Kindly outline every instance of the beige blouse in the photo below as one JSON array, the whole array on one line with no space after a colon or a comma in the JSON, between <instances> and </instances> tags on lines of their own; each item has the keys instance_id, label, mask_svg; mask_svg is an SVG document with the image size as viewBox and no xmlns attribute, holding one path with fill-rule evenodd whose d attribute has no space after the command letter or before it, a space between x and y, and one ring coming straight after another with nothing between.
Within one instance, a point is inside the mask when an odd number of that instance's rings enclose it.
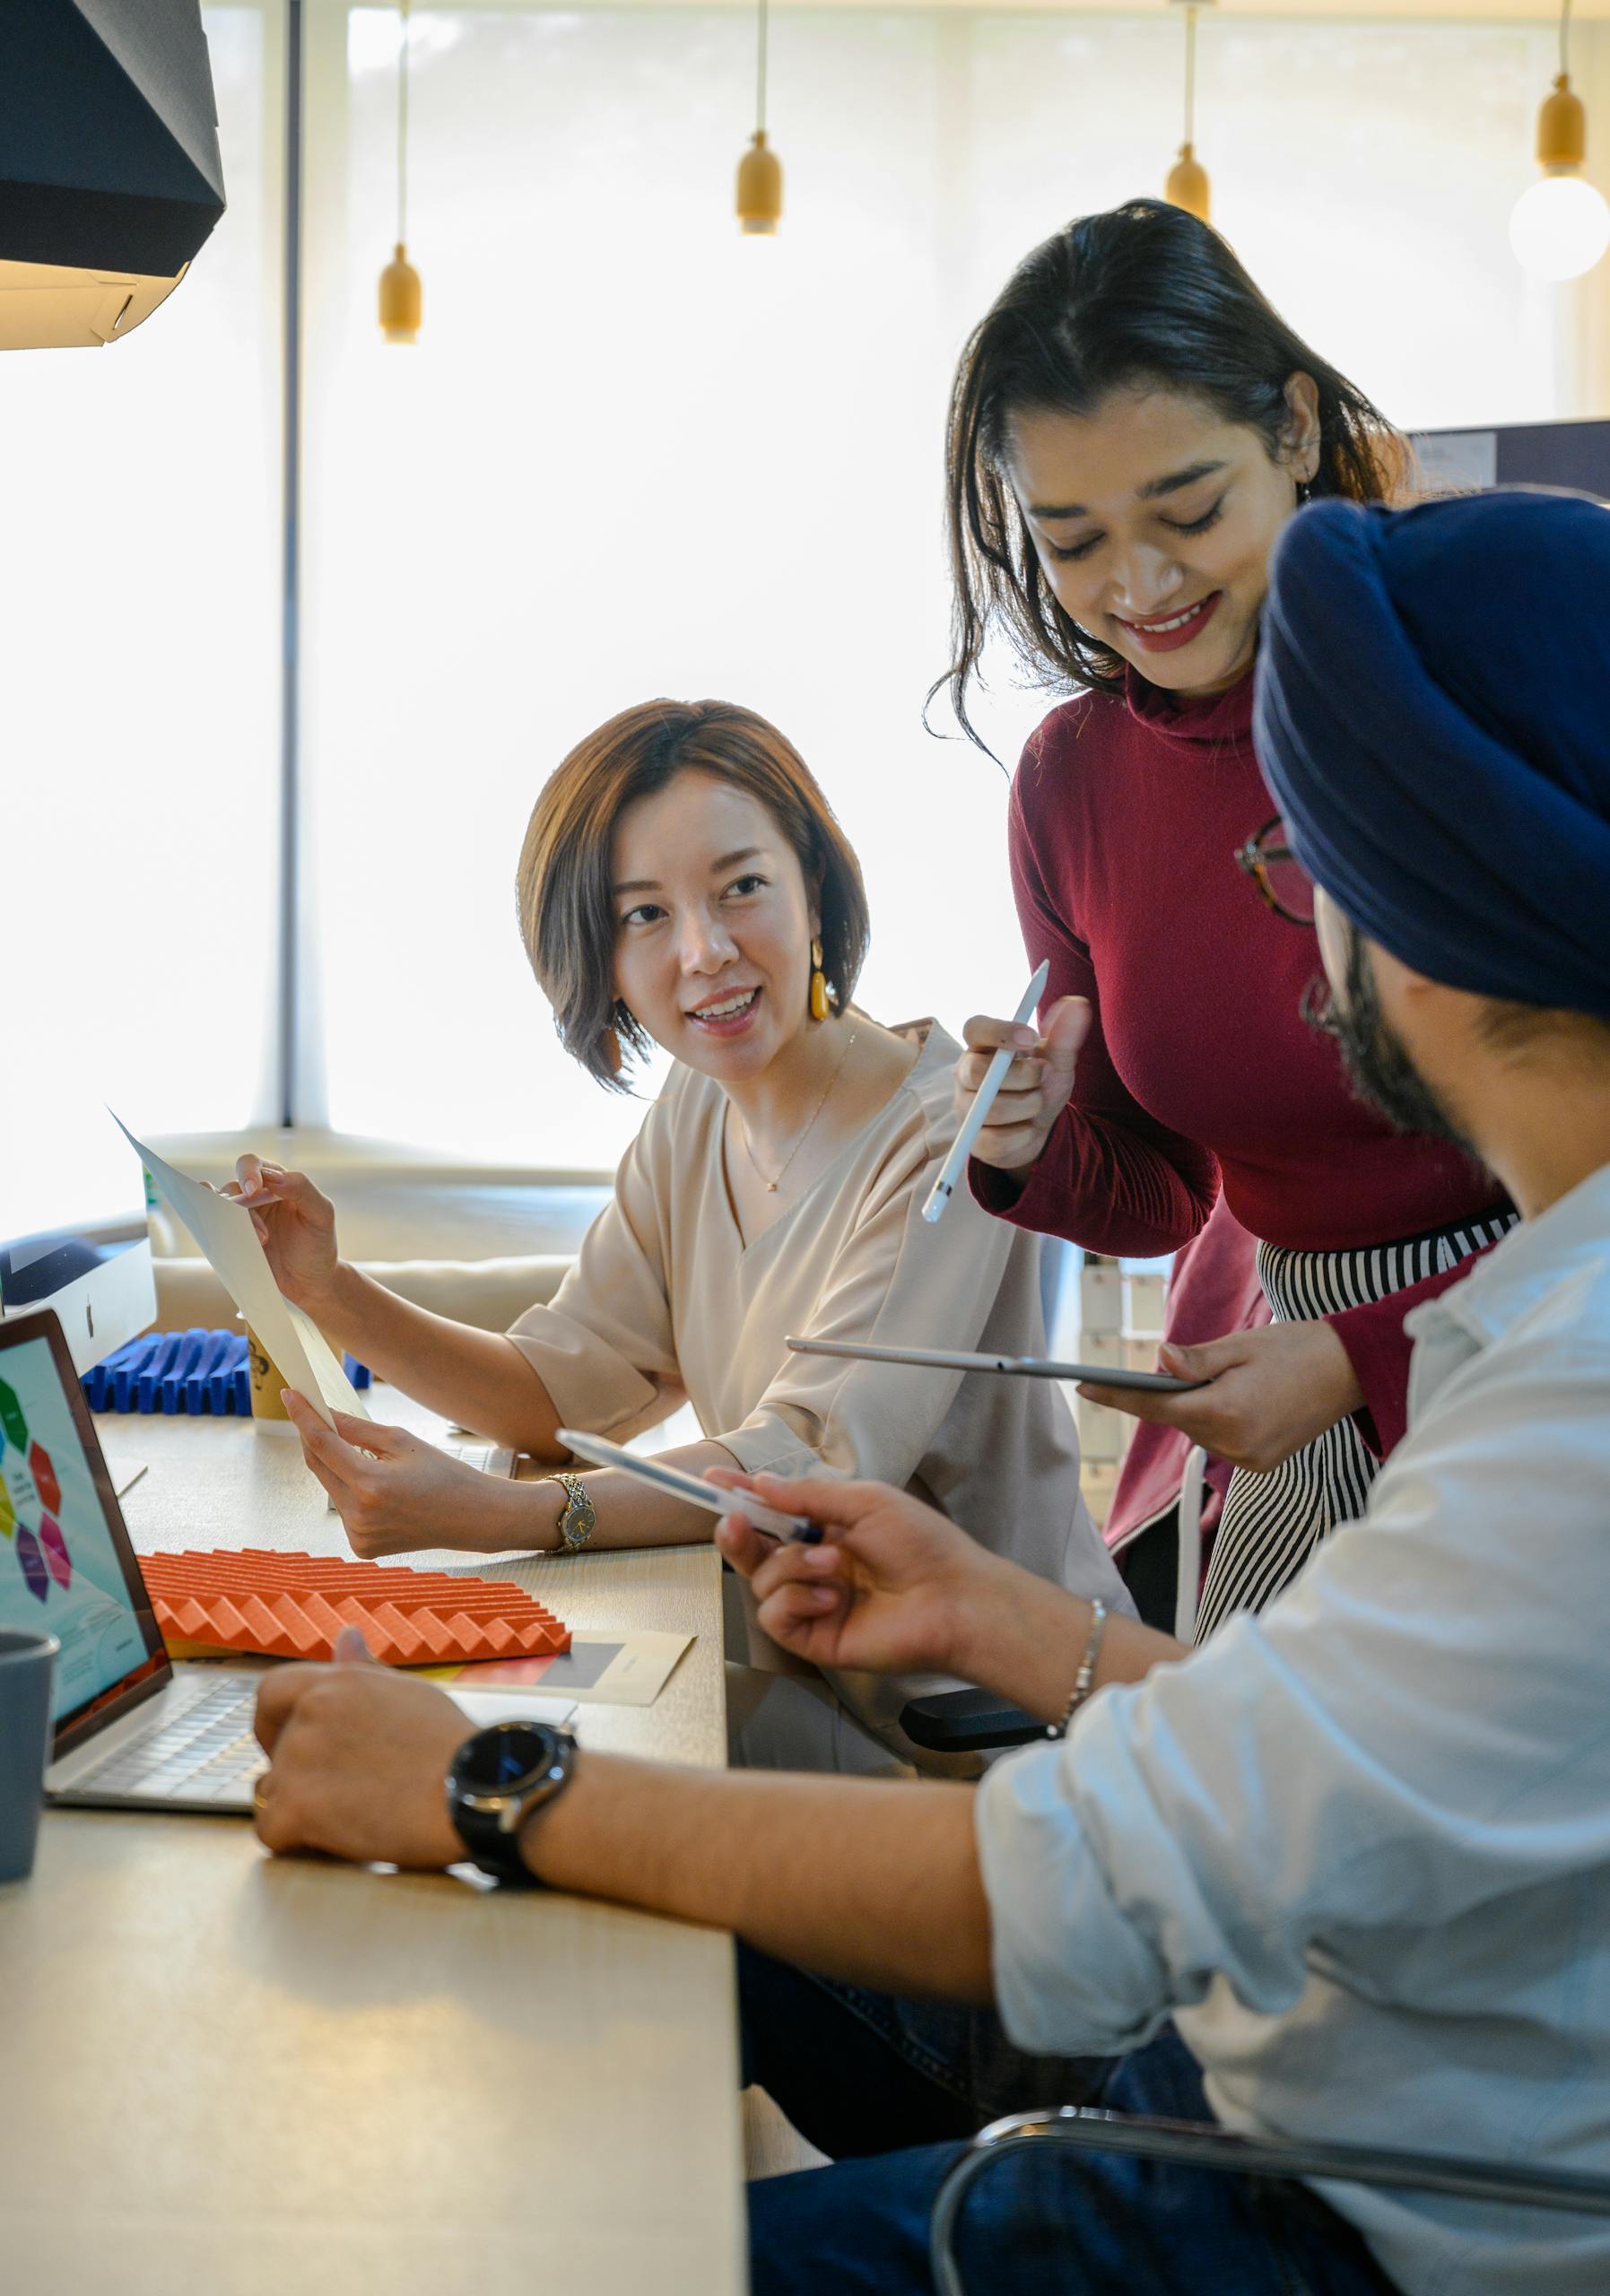
<instances>
[{"instance_id":1,"label":"beige blouse","mask_svg":"<svg viewBox=\"0 0 1610 2296\"><path fill-rule=\"evenodd\" d=\"M705 1437L722 1445L745 1471L870 1477L904 1488L939 1509L987 1547L1045 1578L1128 1613L1133 1608L1079 1492L1077 1434L1066 1400L1049 1381L792 1354L783 1344L788 1335L1043 1354L1040 1239L989 1217L962 1187L936 1227L919 1213L955 1131L951 1074L962 1048L932 1020L901 1030L921 1051L900 1088L797 1200L746 1248L728 1196L724 1150L726 1100L717 1083L677 1065L621 1163L614 1198L594 1222L551 1305L529 1309L509 1335L538 1371L562 1422L624 1441L691 1399Z\"/></svg>"}]
</instances>

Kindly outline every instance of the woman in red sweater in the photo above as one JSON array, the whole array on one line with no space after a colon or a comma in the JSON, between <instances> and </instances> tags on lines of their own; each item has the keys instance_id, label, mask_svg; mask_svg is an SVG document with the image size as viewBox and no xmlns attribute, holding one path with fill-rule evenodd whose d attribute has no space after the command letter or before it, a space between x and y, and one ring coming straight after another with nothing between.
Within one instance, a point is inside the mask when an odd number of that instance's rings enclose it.
<instances>
[{"instance_id":1,"label":"woman in red sweater","mask_svg":"<svg viewBox=\"0 0 1610 2296\"><path fill-rule=\"evenodd\" d=\"M1211 1383L1188 1397L1147 1398L1143 1410L1236 1463L1204 1595L1199 1632L1280 1591L1333 1525L1362 1512L1376 1456L1402 1431L1408 1352L1403 1313L1509 1224L1510 1211L1489 1176L1448 1144L1396 1132L1352 1096L1333 1042L1305 1016L1320 967L1302 882L1287 857L1251 745L1252 665L1270 552L1283 524L1310 494L1385 500L1402 488L1407 448L1371 402L1280 319L1217 234L1178 209L1144 199L1072 223L1029 256L970 339L952 396L948 483L958 610L949 691L962 724L987 635L999 626L1038 675L1076 691L1036 729L1013 785L1009 833L1014 885L1030 959L1051 963L1040 1034L988 1019L970 1022L957 1089L970 1097L998 1043L1023 1047L977 1147L973 1191L998 1216L1108 1254L1153 1256L1189 1244L1219 1204L1252 1238L1273 1323L1163 1361Z\"/></svg>"}]
</instances>

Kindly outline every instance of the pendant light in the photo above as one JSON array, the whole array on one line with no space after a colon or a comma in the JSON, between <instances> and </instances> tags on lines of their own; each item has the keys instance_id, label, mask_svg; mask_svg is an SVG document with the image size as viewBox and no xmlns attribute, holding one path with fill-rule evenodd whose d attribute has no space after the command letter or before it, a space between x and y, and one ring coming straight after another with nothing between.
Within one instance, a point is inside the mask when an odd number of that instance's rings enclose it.
<instances>
[{"instance_id":1,"label":"pendant light","mask_svg":"<svg viewBox=\"0 0 1610 2296\"><path fill-rule=\"evenodd\" d=\"M1164 187L1165 199L1206 223L1210 222L1210 186L1207 173L1196 158L1193 149L1197 17L1199 0L1184 0L1186 35L1184 137L1176 161L1169 172Z\"/></svg>"},{"instance_id":2,"label":"pendant light","mask_svg":"<svg viewBox=\"0 0 1610 2296\"><path fill-rule=\"evenodd\" d=\"M742 155L737 170L735 210L742 235L776 236L782 212L782 169L779 161L766 142L765 112L768 47L768 0L758 0L756 125L749 149Z\"/></svg>"},{"instance_id":3,"label":"pendant light","mask_svg":"<svg viewBox=\"0 0 1610 2296\"><path fill-rule=\"evenodd\" d=\"M415 344L422 317L422 297L420 275L405 257L406 169L411 0L403 0L399 10L400 28L396 148L397 170L397 226L394 258L381 273L379 284L379 320L387 344Z\"/></svg>"},{"instance_id":4,"label":"pendant light","mask_svg":"<svg viewBox=\"0 0 1610 2296\"><path fill-rule=\"evenodd\" d=\"M1586 117L1583 103L1570 87L1568 46L1571 0L1562 0L1560 31L1560 71L1538 113L1536 155L1541 172L1538 179L1521 195L1510 216L1510 244L1525 269L1538 279L1559 282L1579 277L1597 264L1610 243L1610 210L1601 194L1580 174L1586 150Z\"/></svg>"}]
</instances>

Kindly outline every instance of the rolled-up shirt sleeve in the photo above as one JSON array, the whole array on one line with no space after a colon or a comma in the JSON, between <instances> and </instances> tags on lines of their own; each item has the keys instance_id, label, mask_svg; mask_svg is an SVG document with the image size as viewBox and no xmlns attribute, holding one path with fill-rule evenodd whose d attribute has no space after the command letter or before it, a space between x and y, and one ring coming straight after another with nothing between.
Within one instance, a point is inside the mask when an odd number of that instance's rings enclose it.
<instances>
[{"instance_id":1,"label":"rolled-up shirt sleeve","mask_svg":"<svg viewBox=\"0 0 1610 2296\"><path fill-rule=\"evenodd\" d=\"M1342 1528L1270 1612L1237 1617L1188 1660L1094 1698L1065 1741L997 1763L979 1789L976 1830L991 1917L996 1999L1012 2039L1033 2051L1113 2053L1137 2044L1222 1977L1245 2009L1278 2016L1299 2000L1314 1952L1345 1958L1364 1934L1442 1937L1463 1918L1530 1884L1601 1871L1610 1838L1602 1796L1583 1787L1603 1772L1610 1726L1582 1727L1603 1707L1601 1631L1562 1639L1559 1587L1574 1586L1584 1619L1599 1621L1610 1598L1610 1560L1602 1531L1605 1361L1554 1344L1527 1370L1466 1373L1382 1472L1367 1519Z\"/></svg>"},{"instance_id":2,"label":"rolled-up shirt sleeve","mask_svg":"<svg viewBox=\"0 0 1610 2296\"><path fill-rule=\"evenodd\" d=\"M613 1197L588 1229L579 1255L550 1304L527 1309L507 1335L541 1378L561 1422L623 1441L667 1416L682 1400L667 1284L662 1187L657 1188L655 1164L664 1152L662 1112L656 1108L620 1162Z\"/></svg>"}]
</instances>

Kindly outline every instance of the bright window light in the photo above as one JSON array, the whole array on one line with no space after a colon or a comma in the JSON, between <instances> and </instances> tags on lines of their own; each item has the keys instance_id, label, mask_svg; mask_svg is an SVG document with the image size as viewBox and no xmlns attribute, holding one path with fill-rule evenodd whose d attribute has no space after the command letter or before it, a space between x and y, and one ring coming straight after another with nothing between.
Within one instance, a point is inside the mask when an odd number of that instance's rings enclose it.
<instances>
[{"instance_id":1,"label":"bright window light","mask_svg":"<svg viewBox=\"0 0 1610 2296\"><path fill-rule=\"evenodd\" d=\"M234 4L205 10L228 196L228 210L171 300L125 343L101 349L16 351L0 356L6 451L0 546L0 625L5 631L4 764L0 766L0 912L8 1026L71 1056L80 1091L154 1131L232 1127L248 1122L267 1099L274 972L279 753L280 121L273 116L281 10ZM0 1195L27 1153L56 1158L65 1116L13 1041L4 1098Z\"/></svg>"}]
</instances>

